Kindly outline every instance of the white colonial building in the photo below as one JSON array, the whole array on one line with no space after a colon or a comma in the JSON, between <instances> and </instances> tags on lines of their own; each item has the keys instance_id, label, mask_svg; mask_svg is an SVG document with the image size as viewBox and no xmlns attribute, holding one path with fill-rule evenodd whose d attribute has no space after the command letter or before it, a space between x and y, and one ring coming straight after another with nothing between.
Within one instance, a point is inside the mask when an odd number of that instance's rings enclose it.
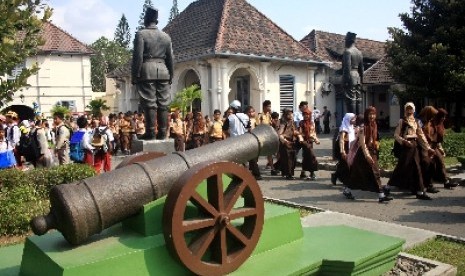
<instances>
[{"instance_id":1,"label":"white colonial building","mask_svg":"<svg viewBox=\"0 0 465 276\"><path fill-rule=\"evenodd\" d=\"M90 56L93 54L93 50L50 22L45 22L43 30L43 37L45 44L40 47L37 55L29 58L22 64L17 67L16 72L23 68L32 66L36 62L40 68L37 74L30 77L27 82L30 86L15 93L14 101L9 103L7 108L15 110L25 119L32 119L29 115L35 103L38 107L37 112L44 113L45 116L50 116L50 110L54 105L59 104L69 107L72 111L77 113L84 112L85 107L92 99ZM14 79L15 71L12 76L7 76Z\"/></svg>"}]
</instances>

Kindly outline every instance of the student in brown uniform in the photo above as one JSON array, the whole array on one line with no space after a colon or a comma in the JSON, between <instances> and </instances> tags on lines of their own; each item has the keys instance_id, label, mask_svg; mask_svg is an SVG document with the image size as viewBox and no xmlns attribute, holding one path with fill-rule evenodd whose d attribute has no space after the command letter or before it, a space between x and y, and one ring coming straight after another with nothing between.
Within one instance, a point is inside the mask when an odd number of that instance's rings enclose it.
<instances>
[{"instance_id":1,"label":"student in brown uniform","mask_svg":"<svg viewBox=\"0 0 465 276\"><path fill-rule=\"evenodd\" d=\"M387 184L391 186L396 186L402 189L408 190L415 194L417 199L426 200L432 200L425 192L425 188L422 175L422 171L420 161L420 154L421 148L426 151L427 151L430 156L434 154L435 151L429 146L421 128L414 116L415 106L413 103L409 102L404 105L404 118L400 119L395 131L394 136L395 140L402 145L402 150L396 166Z\"/></svg>"},{"instance_id":2,"label":"student in brown uniform","mask_svg":"<svg viewBox=\"0 0 465 276\"><path fill-rule=\"evenodd\" d=\"M346 113L343 118L342 123L339 129L339 134L335 144L336 145L335 150L336 159L338 160L335 173L331 173L331 181L333 185L336 185L337 178L345 185L349 175L349 166L347 162L347 155L349 152L350 146L355 140L355 131L354 126L356 119L355 113ZM351 199L355 199L349 190L344 189L343 193L346 198Z\"/></svg>"},{"instance_id":3,"label":"student in brown uniform","mask_svg":"<svg viewBox=\"0 0 465 276\"><path fill-rule=\"evenodd\" d=\"M209 129L209 142L212 143L218 141L224 140L225 139L225 135L222 129L223 125L223 121L221 119L221 111L217 109L215 110L214 111L213 120Z\"/></svg>"},{"instance_id":4,"label":"student in brown uniform","mask_svg":"<svg viewBox=\"0 0 465 276\"><path fill-rule=\"evenodd\" d=\"M121 145L123 154L127 154L126 155L130 154L132 141L132 136L135 130L131 116L133 114L129 111L124 114L123 120L120 121L121 139Z\"/></svg>"},{"instance_id":5,"label":"student in brown uniform","mask_svg":"<svg viewBox=\"0 0 465 276\"><path fill-rule=\"evenodd\" d=\"M172 113L171 117L170 128L170 135L174 140L174 145L175 151L179 151L184 152L185 150L186 128L185 124L180 117L180 111L181 110L177 109Z\"/></svg>"},{"instance_id":6,"label":"student in brown uniform","mask_svg":"<svg viewBox=\"0 0 465 276\"><path fill-rule=\"evenodd\" d=\"M262 108L263 112L258 115L257 124L259 125L263 124L267 125L271 125L271 101L269 100L265 100L262 104ZM267 156L267 163L265 168L273 170L273 157L274 156L271 155Z\"/></svg>"},{"instance_id":7,"label":"student in brown uniform","mask_svg":"<svg viewBox=\"0 0 465 276\"><path fill-rule=\"evenodd\" d=\"M204 118L201 112L197 112L194 117L194 120L192 126L191 136L192 146L193 148L197 148L202 146L206 144L206 140L208 137L207 129Z\"/></svg>"},{"instance_id":8,"label":"student in brown uniform","mask_svg":"<svg viewBox=\"0 0 465 276\"><path fill-rule=\"evenodd\" d=\"M351 150L357 148L353 162L349 160L350 171L348 180L345 184L347 189L369 191L378 193L378 200L380 203L392 200L389 196L390 191L387 187L382 185L378 163L379 143L377 126L376 121L376 109L371 106L365 110L363 118L363 124L359 125L355 142L359 146L353 145Z\"/></svg>"},{"instance_id":9,"label":"student in brown uniform","mask_svg":"<svg viewBox=\"0 0 465 276\"><path fill-rule=\"evenodd\" d=\"M302 111L303 119L299 123L299 131L303 138L303 142L301 142L302 148L302 157L303 155L302 164L302 171L300 177L301 179L314 180L316 179L315 173L318 169L318 163L315 155L313 151L313 144L321 144L317 137L316 132L315 124L312 119L311 110L307 108ZM304 171L309 171L311 175L306 175Z\"/></svg>"},{"instance_id":10,"label":"student in brown uniform","mask_svg":"<svg viewBox=\"0 0 465 276\"><path fill-rule=\"evenodd\" d=\"M295 179L294 174L295 167L296 161L296 146L295 148L296 141L303 140L298 131L294 123L293 116L293 111L289 109L285 109L283 116L283 122L280 127L278 134L279 136L280 144L279 148L280 160L279 164L282 176L289 180Z\"/></svg>"},{"instance_id":11,"label":"student in brown uniform","mask_svg":"<svg viewBox=\"0 0 465 276\"><path fill-rule=\"evenodd\" d=\"M422 129L430 147L436 152L434 154L431 159L425 151L422 152L423 178L424 184L427 189L426 191L430 193L436 193L440 191L433 187L433 180L442 183L446 189L450 189L454 186L448 182L448 180L444 162L445 152L442 146L444 139L445 132L444 121L448 112L441 108L437 109L432 106L425 106L420 113L420 117L422 121L423 125Z\"/></svg>"},{"instance_id":12,"label":"student in brown uniform","mask_svg":"<svg viewBox=\"0 0 465 276\"><path fill-rule=\"evenodd\" d=\"M252 106L248 106L245 110L245 114L249 117L249 126L248 130L249 132L254 129L257 125L257 122L255 116L255 110ZM249 169L252 173L254 176L256 180L261 180L263 179L260 172L258 164L258 157L249 161Z\"/></svg>"},{"instance_id":13,"label":"student in brown uniform","mask_svg":"<svg viewBox=\"0 0 465 276\"><path fill-rule=\"evenodd\" d=\"M271 126L275 129L277 133L279 132L280 124L279 113L277 112L273 112L271 115ZM279 173L279 169L278 171L279 165L279 148L276 154L276 161L273 165L272 167L273 167L271 171L271 175L278 175ZM279 147L279 145L277 146Z\"/></svg>"}]
</instances>

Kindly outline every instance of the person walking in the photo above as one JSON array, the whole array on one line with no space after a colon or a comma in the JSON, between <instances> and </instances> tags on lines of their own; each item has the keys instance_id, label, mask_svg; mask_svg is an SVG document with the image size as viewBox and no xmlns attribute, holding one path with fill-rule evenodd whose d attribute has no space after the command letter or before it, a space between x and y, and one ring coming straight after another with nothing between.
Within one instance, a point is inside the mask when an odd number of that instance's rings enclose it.
<instances>
[{"instance_id":1,"label":"person walking","mask_svg":"<svg viewBox=\"0 0 465 276\"><path fill-rule=\"evenodd\" d=\"M356 119L355 113L346 113L339 129L339 134L336 140L335 147L335 156L338 161L335 172L331 174L331 181L333 185L336 185L337 178L345 185L348 179L349 175L349 166L347 162L347 155L349 152L350 147L355 140L355 131L354 126ZM351 199L355 199L351 193L345 187L343 193L346 198Z\"/></svg>"},{"instance_id":2,"label":"person walking","mask_svg":"<svg viewBox=\"0 0 465 276\"><path fill-rule=\"evenodd\" d=\"M435 152L429 145L423 132L418 122L414 117L415 105L411 102L407 102L404 107L404 118L400 119L395 131L394 137L397 142L401 144L402 150L396 166L388 182L388 186L396 186L401 189L408 190L414 194L416 194L416 198L422 200L431 200L431 197L426 194L425 191L420 160L420 146L423 150L427 151L429 156L432 156Z\"/></svg>"},{"instance_id":3,"label":"person walking","mask_svg":"<svg viewBox=\"0 0 465 276\"><path fill-rule=\"evenodd\" d=\"M360 125L357 132L357 137L354 143L355 143L359 146L353 145L350 150L352 153L352 149L357 149L353 160L349 155L348 159L348 163L350 170L348 180L345 184L347 188L346 191L352 193L352 190L361 190L375 192L378 194L378 202L381 203L391 201L393 198L389 196L390 191L387 187L382 185L378 163L379 144L377 124L376 121L376 108L371 106L364 111L363 124Z\"/></svg>"},{"instance_id":4,"label":"person walking","mask_svg":"<svg viewBox=\"0 0 465 276\"><path fill-rule=\"evenodd\" d=\"M322 118L323 116L323 124L324 128L323 133L325 134L329 134L330 132L330 127L331 113L328 109L327 106L324 106L323 109Z\"/></svg>"},{"instance_id":5,"label":"person walking","mask_svg":"<svg viewBox=\"0 0 465 276\"><path fill-rule=\"evenodd\" d=\"M281 172L282 176L289 180L295 179L294 174L296 163L296 142L300 142L304 140L299 133L294 123L294 115L292 109L285 109L283 116L283 122L280 126L278 133L280 142L279 149L279 154L280 158L279 165Z\"/></svg>"},{"instance_id":6,"label":"person walking","mask_svg":"<svg viewBox=\"0 0 465 276\"><path fill-rule=\"evenodd\" d=\"M313 151L313 144L321 144L317 137L315 125L312 119L311 110L307 108L303 111L303 119L299 125L299 131L303 138L303 141L301 142L302 148L302 157L303 155L302 164L302 171L300 177L301 179L314 180L316 179L315 171L318 171L318 163L315 155ZM311 175L306 175L304 171L309 171Z\"/></svg>"},{"instance_id":7,"label":"person walking","mask_svg":"<svg viewBox=\"0 0 465 276\"><path fill-rule=\"evenodd\" d=\"M60 112L55 112L53 115L54 124L56 128L56 135L55 154L58 159L59 165L69 164L71 162L70 157L70 150L69 146L71 133L69 127L65 125L64 120L64 114Z\"/></svg>"}]
</instances>

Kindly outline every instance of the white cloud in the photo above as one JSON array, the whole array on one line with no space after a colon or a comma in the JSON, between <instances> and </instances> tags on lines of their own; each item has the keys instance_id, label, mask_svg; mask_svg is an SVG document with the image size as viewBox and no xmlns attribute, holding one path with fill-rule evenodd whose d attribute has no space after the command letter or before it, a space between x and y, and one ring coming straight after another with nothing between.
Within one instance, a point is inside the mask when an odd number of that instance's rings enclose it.
<instances>
[{"instance_id":1,"label":"white cloud","mask_svg":"<svg viewBox=\"0 0 465 276\"><path fill-rule=\"evenodd\" d=\"M83 43L90 44L97 40L99 37L104 36L110 39L113 39L115 29L121 16L121 14L108 5L102 0L74 0L66 1L65 3L55 4L52 2L59 2L51 0L50 6L54 9L52 17L52 22L72 35Z\"/></svg>"}]
</instances>

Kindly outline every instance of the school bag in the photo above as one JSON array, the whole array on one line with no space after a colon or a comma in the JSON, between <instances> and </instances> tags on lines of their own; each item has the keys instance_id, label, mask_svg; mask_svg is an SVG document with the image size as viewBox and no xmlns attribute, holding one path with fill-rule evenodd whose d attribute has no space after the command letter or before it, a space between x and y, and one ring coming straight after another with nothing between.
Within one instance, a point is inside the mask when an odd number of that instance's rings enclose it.
<instances>
[{"instance_id":1,"label":"school bag","mask_svg":"<svg viewBox=\"0 0 465 276\"><path fill-rule=\"evenodd\" d=\"M101 129L97 128L95 128L92 136L91 145L95 148L95 152L101 152L105 153L110 150L111 150L109 141L108 136L106 133L108 127L103 128L105 129Z\"/></svg>"},{"instance_id":2,"label":"school bag","mask_svg":"<svg viewBox=\"0 0 465 276\"><path fill-rule=\"evenodd\" d=\"M40 158L41 154L41 149L39 143L37 139L37 130L33 131L26 134L22 134L20 138L19 145L18 149L20 154L25 157L26 161L30 162L34 162Z\"/></svg>"},{"instance_id":3,"label":"school bag","mask_svg":"<svg viewBox=\"0 0 465 276\"><path fill-rule=\"evenodd\" d=\"M84 150L82 146L83 138L85 132L81 131L78 131L73 133L70 139L70 159L74 161L76 163L83 163L84 161Z\"/></svg>"}]
</instances>

